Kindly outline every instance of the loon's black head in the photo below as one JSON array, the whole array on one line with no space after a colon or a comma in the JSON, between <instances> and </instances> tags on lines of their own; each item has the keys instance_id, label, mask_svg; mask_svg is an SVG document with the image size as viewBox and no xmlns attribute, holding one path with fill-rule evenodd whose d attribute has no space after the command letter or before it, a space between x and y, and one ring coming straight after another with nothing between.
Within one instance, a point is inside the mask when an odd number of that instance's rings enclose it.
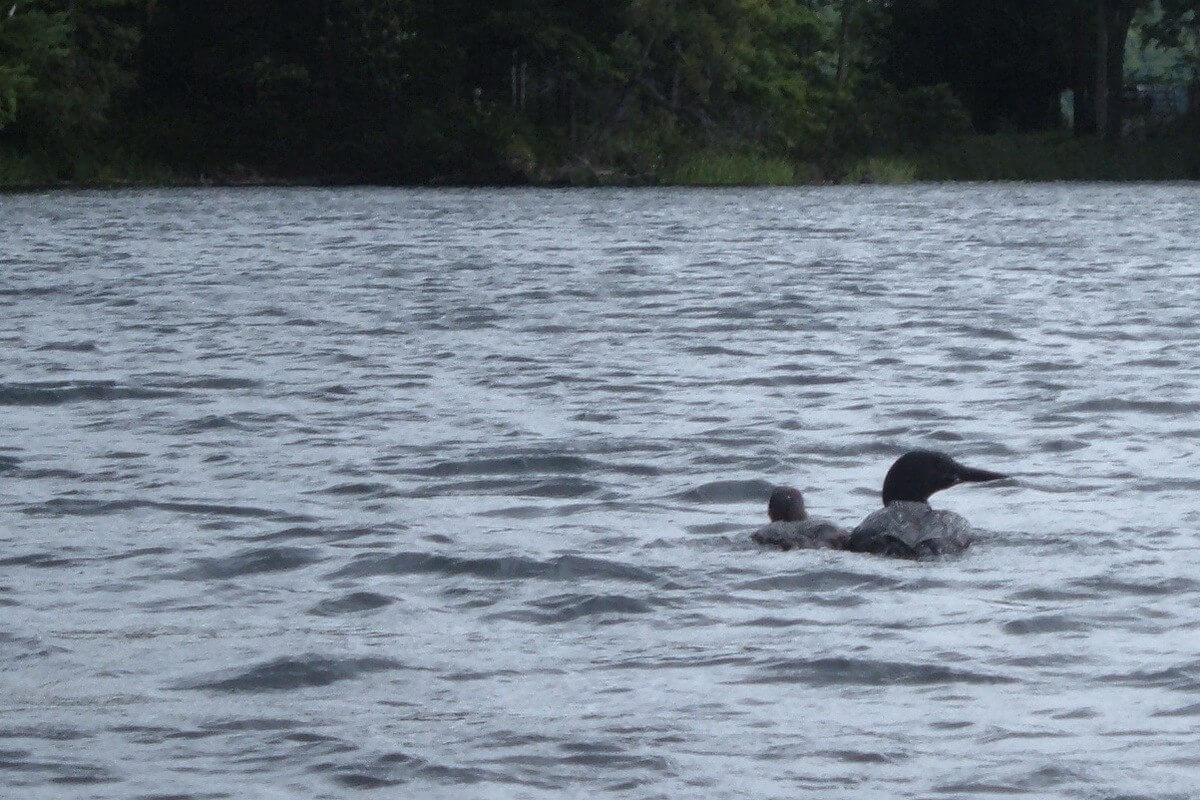
<instances>
[{"instance_id":1,"label":"loon's black head","mask_svg":"<svg viewBox=\"0 0 1200 800\"><path fill-rule=\"evenodd\" d=\"M885 478L882 493L883 505L898 500L903 501L926 502L931 494L964 482L982 482L1007 478L1007 475L962 465L946 454L934 451L916 450L904 454L891 466Z\"/></svg>"},{"instance_id":2,"label":"loon's black head","mask_svg":"<svg viewBox=\"0 0 1200 800\"><path fill-rule=\"evenodd\" d=\"M768 505L768 513L771 522L781 521L796 522L806 520L806 512L801 492L797 489L790 487L776 487L772 492Z\"/></svg>"}]
</instances>

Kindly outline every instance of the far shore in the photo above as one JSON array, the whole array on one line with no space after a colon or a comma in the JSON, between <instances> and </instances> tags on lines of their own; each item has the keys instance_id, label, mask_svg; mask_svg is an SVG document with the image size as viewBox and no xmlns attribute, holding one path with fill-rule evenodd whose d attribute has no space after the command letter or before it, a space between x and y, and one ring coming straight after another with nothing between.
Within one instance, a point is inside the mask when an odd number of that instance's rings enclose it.
<instances>
[{"instance_id":1,"label":"far shore","mask_svg":"<svg viewBox=\"0 0 1200 800\"><path fill-rule=\"evenodd\" d=\"M122 152L93 154L74 163L48 156L0 151L0 191L11 193L54 190L192 187L324 187L361 185L407 187L656 187L812 186L872 184L897 185L932 182L1131 182L1200 180L1200 143L1181 135L1112 144L1058 132L962 137L919 153L865 156L823 166L764 154L703 151L692 154L654 174L632 175L601 167L549 168L535 164L491 165L484 178L467 170L415 180L398 180L387 174L303 175L299 170L286 176L236 163L223 167L199 168L158 163Z\"/></svg>"}]
</instances>

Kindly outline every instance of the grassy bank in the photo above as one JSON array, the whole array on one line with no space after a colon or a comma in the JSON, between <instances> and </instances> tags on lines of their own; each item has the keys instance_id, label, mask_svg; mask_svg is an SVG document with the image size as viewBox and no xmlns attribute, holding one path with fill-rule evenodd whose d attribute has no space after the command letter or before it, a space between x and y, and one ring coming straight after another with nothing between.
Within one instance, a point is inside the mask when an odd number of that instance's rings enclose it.
<instances>
[{"instance_id":1,"label":"grassy bank","mask_svg":"<svg viewBox=\"0 0 1200 800\"><path fill-rule=\"evenodd\" d=\"M180 174L169 167L118 146L96 147L69 154L57 154L44 151L20 151L9 146L0 146L0 189L14 191L60 187L165 186L200 182Z\"/></svg>"},{"instance_id":2,"label":"grassy bank","mask_svg":"<svg viewBox=\"0 0 1200 800\"><path fill-rule=\"evenodd\" d=\"M1169 136L1112 145L1093 139L1077 139L1065 133L1022 134L965 137L943 143L927 151L908 155L867 157L822 167L766 154L704 150L686 156L654 173L624 180L616 169L604 172L608 185L747 186L809 185L835 183L903 184L918 181L1075 181L1200 180L1200 139L1182 130ZM236 164L224 168L171 165L162 157L145 156L146 149L131 141L98 143L68 154L43 151L24 152L0 143L0 189L17 191L53 187L95 187L207 185L339 184L356 181L341 177L280 180ZM531 169L525 182L537 184L541 181ZM563 185L561 176L544 179L551 185ZM557 175L547 167L539 173L545 176Z\"/></svg>"},{"instance_id":3,"label":"grassy bank","mask_svg":"<svg viewBox=\"0 0 1200 800\"><path fill-rule=\"evenodd\" d=\"M705 186L815 184L904 184L919 181L1147 181L1200 180L1200 132L1184 129L1149 139L1112 144L1093 138L1077 138L1065 132L960 137L940 144L926 151L912 154L868 157L820 167L805 163L794 164L782 158L753 155L701 153L664 172L658 182L670 185Z\"/></svg>"},{"instance_id":4,"label":"grassy bank","mask_svg":"<svg viewBox=\"0 0 1200 800\"><path fill-rule=\"evenodd\" d=\"M797 167L788 159L760 155L714 152L702 152L687 158L677 165L664 171L659 182L669 185L700 186L790 185L797 182Z\"/></svg>"},{"instance_id":5,"label":"grassy bank","mask_svg":"<svg viewBox=\"0 0 1200 800\"><path fill-rule=\"evenodd\" d=\"M1065 133L975 136L949 142L911 158L916 179L926 181L1091 181L1200 180L1200 141L1183 131L1142 141L1128 141L1112 144L1092 138L1077 138Z\"/></svg>"}]
</instances>

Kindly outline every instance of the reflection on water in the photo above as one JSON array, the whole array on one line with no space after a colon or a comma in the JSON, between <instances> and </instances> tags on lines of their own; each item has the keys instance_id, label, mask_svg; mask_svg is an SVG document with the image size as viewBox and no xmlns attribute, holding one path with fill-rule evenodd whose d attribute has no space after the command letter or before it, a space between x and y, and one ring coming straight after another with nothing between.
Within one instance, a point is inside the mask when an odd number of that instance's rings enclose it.
<instances>
[{"instance_id":1,"label":"reflection on water","mask_svg":"<svg viewBox=\"0 0 1200 800\"><path fill-rule=\"evenodd\" d=\"M15 797L244 797L247 785L283 795L330 796L382 786L418 797L559 797L598 792L617 797L1190 797L1194 791L1200 522L1200 255L1197 187L1074 185L685 191L251 190L61 193L4 197L0 398L8 429L0 441L0 655L4 668L0 783ZM874 508L887 464L910 446L932 447L1020 477L1001 486L961 487L934 497L981 527L980 542L961 560L915 564L839 552L762 553L748 544L774 482L801 485L812 513L852 525Z\"/></svg>"}]
</instances>

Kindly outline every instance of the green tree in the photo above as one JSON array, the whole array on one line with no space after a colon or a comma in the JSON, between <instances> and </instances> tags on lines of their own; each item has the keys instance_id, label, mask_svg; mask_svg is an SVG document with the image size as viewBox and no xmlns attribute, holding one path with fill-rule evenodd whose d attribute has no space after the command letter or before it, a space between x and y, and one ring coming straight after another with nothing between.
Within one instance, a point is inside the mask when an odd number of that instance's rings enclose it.
<instances>
[{"instance_id":1,"label":"green tree","mask_svg":"<svg viewBox=\"0 0 1200 800\"><path fill-rule=\"evenodd\" d=\"M1106 139L1117 140L1121 136L1124 119L1123 97L1124 91L1124 62L1130 27L1136 13L1150 5L1151 0L1094 0L1094 28L1097 34L1095 48L1095 119L1098 132Z\"/></svg>"},{"instance_id":2,"label":"green tree","mask_svg":"<svg viewBox=\"0 0 1200 800\"><path fill-rule=\"evenodd\" d=\"M1191 65L1193 82L1200 82L1200 7L1195 0L1160 0L1147 16L1145 29L1147 34L1160 45L1180 49Z\"/></svg>"},{"instance_id":3,"label":"green tree","mask_svg":"<svg viewBox=\"0 0 1200 800\"><path fill-rule=\"evenodd\" d=\"M70 27L64 13L14 3L5 11L0 8L0 131L14 122L25 109L26 104L36 100L39 93L48 91L55 75L64 69L70 55Z\"/></svg>"},{"instance_id":4,"label":"green tree","mask_svg":"<svg viewBox=\"0 0 1200 800\"><path fill-rule=\"evenodd\" d=\"M132 83L130 60L138 39L140 19L145 10L145 0L26 0L10 4L6 15L0 17L0 106L6 108L10 135L39 147L66 148L99 132L107 122L114 102Z\"/></svg>"},{"instance_id":5,"label":"green tree","mask_svg":"<svg viewBox=\"0 0 1200 800\"><path fill-rule=\"evenodd\" d=\"M890 0L891 23L886 31L887 51L883 67L884 77L903 89L925 85L948 84L969 110L978 131L993 132L1002 129L1030 130L1056 126L1059 120L1058 97L1070 81L1069 15L1067 5L1036 0L1013 0L1003 3L965 3L954 0Z\"/></svg>"}]
</instances>

